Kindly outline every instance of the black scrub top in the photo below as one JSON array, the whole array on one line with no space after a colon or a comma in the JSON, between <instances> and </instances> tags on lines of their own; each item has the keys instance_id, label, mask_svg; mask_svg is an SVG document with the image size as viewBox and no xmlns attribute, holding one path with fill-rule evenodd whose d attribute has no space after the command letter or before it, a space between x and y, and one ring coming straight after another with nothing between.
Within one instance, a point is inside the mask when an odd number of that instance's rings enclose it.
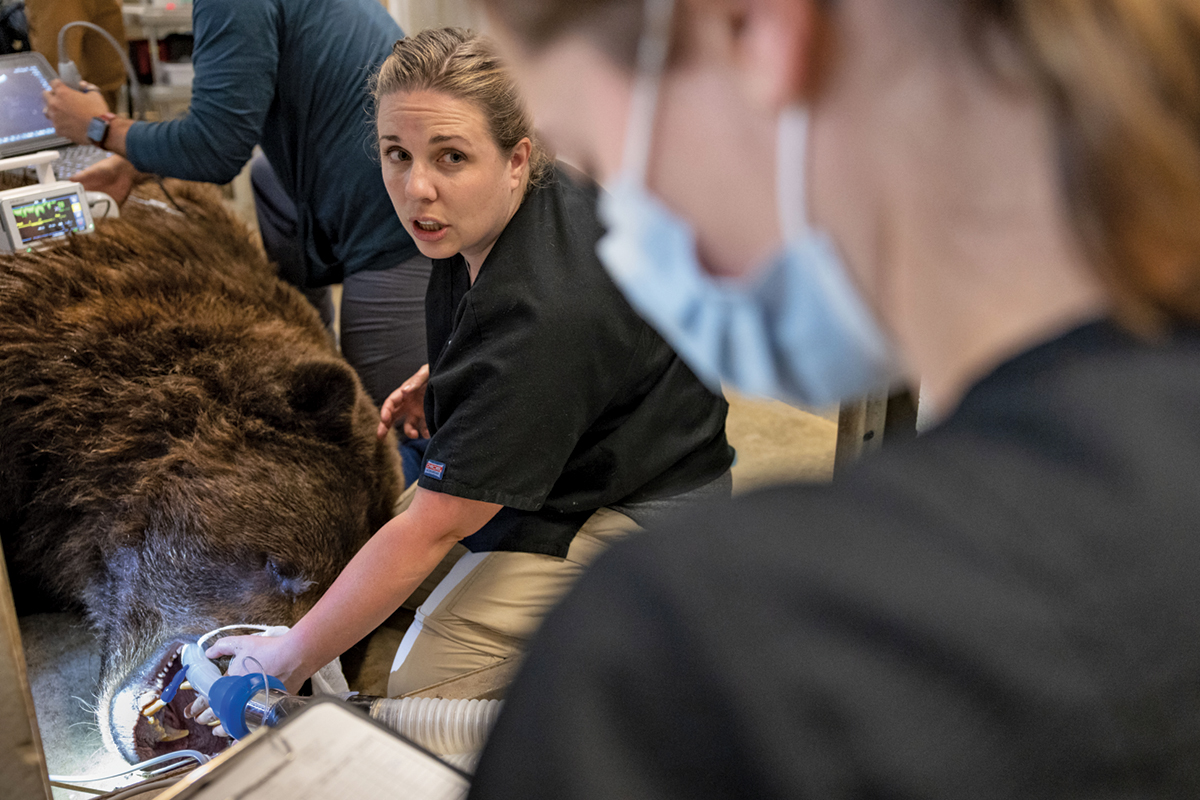
<instances>
[{"instance_id":1,"label":"black scrub top","mask_svg":"<svg viewBox=\"0 0 1200 800\"><path fill-rule=\"evenodd\" d=\"M585 178L558 165L545 186L531 191L497 240L472 286L464 257L434 260L426 297L430 377L424 400L430 436L419 484L424 489L505 506L492 521L462 543L475 552L506 550L564 556L576 531L598 507L628 504L680 494L715 480L729 468L734 456L723 431L728 403L707 389L664 342L630 307L602 267L594 250L603 230L595 213L597 188Z\"/></svg>"}]
</instances>

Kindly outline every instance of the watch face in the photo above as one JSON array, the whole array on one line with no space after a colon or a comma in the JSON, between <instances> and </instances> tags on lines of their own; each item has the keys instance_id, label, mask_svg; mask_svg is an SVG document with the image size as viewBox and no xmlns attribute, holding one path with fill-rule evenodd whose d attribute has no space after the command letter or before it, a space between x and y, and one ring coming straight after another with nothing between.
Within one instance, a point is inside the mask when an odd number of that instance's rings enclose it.
<instances>
[{"instance_id":1,"label":"watch face","mask_svg":"<svg viewBox=\"0 0 1200 800\"><path fill-rule=\"evenodd\" d=\"M100 117L93 117L89 124L86 132L88 139L97 145L102 143L109 127L109 123Z\"/></svg>"}]
</instances>

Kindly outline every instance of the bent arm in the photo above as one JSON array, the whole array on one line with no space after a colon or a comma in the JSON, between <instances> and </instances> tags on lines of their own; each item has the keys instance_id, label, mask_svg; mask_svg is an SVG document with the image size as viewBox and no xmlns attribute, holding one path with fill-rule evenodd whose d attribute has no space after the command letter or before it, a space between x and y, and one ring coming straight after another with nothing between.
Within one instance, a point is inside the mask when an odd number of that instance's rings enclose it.
<instances>
[{"instance_id":1,"label":"bent arm","mask_svg":"<svg viewBox=\"0 0 1200 800\"><path fill-rule=\"evenodd\" d=\"M372 631L398 608L458 541L476 532L503 507L497 504L465 499L418 488L409 509L382 526L350 562L323 597L285 636L273 641L259 637L234 637L221 640L209 650L210 658L218 654L235 656L230 672L241 672L241 656L254 655L270 673L281 678L290 690L295 691L303 681Z\"/></svg>"},{"instance_id":2,"label":"bent arm","mask_svg":"<svg viewBox=\"0 0 1200 800\"><path fill-rule=\"evenodd\" d=\"M274 98L279 59L278 20L271 4L230 1L196 4L193 14L196 47L192 57L195 71L189 113L177 119L159 123L139 122L119 124L106 143L110 149L126 156L140 171L185 179L223 183L233 179L248 159L260 138L267 112Z\"/></svg>"}]
</instances>

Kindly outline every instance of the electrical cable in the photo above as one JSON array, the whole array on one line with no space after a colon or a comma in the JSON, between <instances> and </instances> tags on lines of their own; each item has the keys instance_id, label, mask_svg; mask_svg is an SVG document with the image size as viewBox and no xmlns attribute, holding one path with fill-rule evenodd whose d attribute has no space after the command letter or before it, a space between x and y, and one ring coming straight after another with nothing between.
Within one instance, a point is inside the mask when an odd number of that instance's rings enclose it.
<instances>
[{"instance_id":1,"label":"electrical cable","mask_svg":"<svg viewBox=\"0 0 1200 800\"><path fill-rule=\"evenodd\" d=\"M194 750L180 750L142 761L124 770L107 775L99 776L73 776L49 775L50 780L65 783L89 783L113 779L154 766L167 763L182 758L189 758L194 760L200 765L207 763L211 757ZM177 768L181 765L176 765L167 769Z\"/></svg>"},{"instance_id":2,"label":"electrical cable","mask_svg":"<svg viewBox=\"0 0 1200 800\"><path fill-rule=\"evenodd\" d=\"M81 785L51 780L49 783L52 787L98 795L108 794L108 790L101 790Z\"/></svg>"},{"instance_id":3,"label":"electrical cable","mask_svg":"<svg viewBox=\"0 0 1200 800\"><path fill-rule=\"evenodd\" d=\"M163 770L151 773L149 777L133 783L113 789L100 790L89 787L58 781L50 781L51 785L58 788L89 793L97 796L96 800L111 800L115 797L127 797L174 784L200 765L190 765L170 767Z\"/></svg>"},{"instance_id":4,"label":"electrical cable","mask_svg":"<svg viewBox=\"0 0 1200 800\"><path fill-rule=\"evenodd\" d=\"M202 650L205 650L204 642L210 638L215 634L230 630L256 630L263 633L273 627L257 624L232 624L226 625L210 631L197 638L196 643Z\"/></svg>"},{"instance_id":5,"label":"electrical cable","mask_svg":"<svg viewBox=\"0 0 1200 800\"><path fill-rule=\"evenodd\" d=\"M122 800L152 791L158 791L174 785L182 778L175 777L144 782L128 787L121 791L113 794L104 795L98 800Z\"/></svg>"},{"instance_id":6,"label":"electrical cable","mask_svg":"<svg viewBox=\"0 0 1200 800\"><path fill-rule=\"evenodd\" d=\"M78 20L66 23L59 31L57 43L60 65L66 63L63 59L65 39L64 35L67 30L73 27L81 27L100 33L112 46L118 54L126 71L130 84L129 90L131 101L135 102L137 107L137 119L144 119L145 111L141 103L138 79L126 51L108 31L98 25L86 21ZM134 101L135 94L138 99ZM64 70L60 69L60 74Z\"/></svg>"},{"instance_id":7,"label":"electrical cable","mask_svg":"<svg viewBox=\"0 0 1200 800\"><path fill-rule=\"evenodd\" d=\"M162 177L158 175L153 176L158 185L172 205L176 208L181 215L188 216L187 212L176 201L167 188ZM261 626L240 626L243 627L263 627ZM225 626L228 627L240 627L238 626Z\"/></svg>"},{"instance_id":8,"label":"electrical cable","mask_svg":"<svg viewBox=\"0 0 1200 800\"><path fill-rule=\"evenodd\" d=\"M126 201L131 202L151 207L163 212L178 216L187 216L176 210L166 203L152 198L142 198L131 194Z\"/></svg>"},{"instance_id":9,"label":"electrical cable","mask_svg":"<svg viewBox=\"0 0 1200 800\"><path fill-rule=\"evenodd\" d=\"M104 215L106 218L111 208L113 203L109 200L105 199L103 200L99 200L94 203L89 203L89 208L93 209L102 202L105 204L105 210ZM95 215L93 212L93 218Z\"/></svg>"}]
</instances>

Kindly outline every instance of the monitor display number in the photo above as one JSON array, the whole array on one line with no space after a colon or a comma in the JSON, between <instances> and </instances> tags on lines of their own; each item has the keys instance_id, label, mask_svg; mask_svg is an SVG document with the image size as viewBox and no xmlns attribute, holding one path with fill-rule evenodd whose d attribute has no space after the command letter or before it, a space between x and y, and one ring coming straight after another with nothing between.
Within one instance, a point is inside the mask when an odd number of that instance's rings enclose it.
<instances>
[{"instance_id":1,"label":"monitor display number","mask_svg":"<svg viewBox=\"0 0 1200 800\"><path fill-rule=\"evenodd\" d=\"M21 243L27 245L38 240L63 235L73 231L85 231L87 226L80 196L76 191L55 197L45 197L18 205L14 204L12 209Z\"/></svg>"}]
</instances>

